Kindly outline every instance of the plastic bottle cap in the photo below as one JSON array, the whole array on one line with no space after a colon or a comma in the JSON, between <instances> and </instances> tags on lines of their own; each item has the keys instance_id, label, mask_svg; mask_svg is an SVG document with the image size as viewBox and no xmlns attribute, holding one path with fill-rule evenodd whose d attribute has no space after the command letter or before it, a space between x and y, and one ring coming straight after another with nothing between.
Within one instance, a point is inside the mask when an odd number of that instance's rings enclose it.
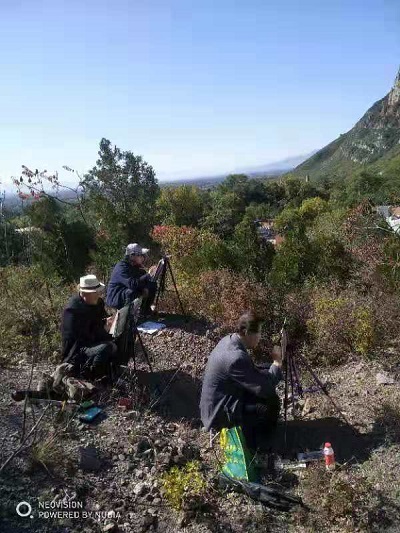
<instances>
[{"instance_id":1,"label":"plastic bottle cap","mask_svg":"<svg viewBox=\"0 0 400 533\"><path fill-rule=\"evenodd\" d=\"M332 447L331 446L331 443L327 443L329 442L325 443L325 447L328 448Z\"/></svg>"}]
</instances>

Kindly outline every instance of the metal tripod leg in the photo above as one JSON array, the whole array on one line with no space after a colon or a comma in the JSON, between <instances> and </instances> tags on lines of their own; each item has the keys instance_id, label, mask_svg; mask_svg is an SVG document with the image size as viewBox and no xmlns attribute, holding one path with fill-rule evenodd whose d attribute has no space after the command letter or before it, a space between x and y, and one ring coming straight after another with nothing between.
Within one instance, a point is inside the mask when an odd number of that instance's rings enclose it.
<instances>
[{"instance_id":1,"label":"metal tripod leg","mask_svg":"<svg viewBox=\"0 0 400 533\"><path fill-rule=\"evenodd\" d=\"M329 399L336 410L341 416L346 423L351 427L352 427L351 423L347 419L339 407L327 391L326 387L320 380L313 370L308 362L304 356L300 354L298 354L300 360L312 377L316 384L320 389L327 397Z\"/></svg>"},{"instance_id":2,"label":"metal tripod leg","mask_svg":"<svg viewBox=\"0 0 400 533\"><path fill-rule=\"evenodd\" d=\"M175 280L171 265L168 259L167 261L167 267L169 270L174 287L180 306L182 313L182 315L185 315L185 311L179 294Z\"/></svg>"},{"instance_id":3,"label":"metal tripod leg","mask_svg":"<svg viewBox=\"0 0 400 533\"><path fill-rule=\"evenodd\" d=\"M291 390L292 400L292 406L293 414L294 416L295 405L295 401L294 382L294 378L293 363L293 359L291 356L288 362L289 362L289 374Z\"/></svg>"},{"instance_id":4,"label":"metal tripod leg","mask_svg":"<svg viewBox=\"0 0 400 533\"><path fill-rule=\"evenodd\" d=\"M134 344L134 367L136 371L136 366L135 347L135 343L136 337L138 340L144 355L147 363L151 372L153 372L152 366L146 349L145 348L139 331L138 330L136 325L135 324L133 334L134 340L133 338Z\"/></svg>"},{"instance_id":5,"label":"metal tripod leg","mask_svg":"<svg viewBox=\"0 0 400 533\"><path fill-rule=\"evenodd\" d=\"M284 446L283 455L285 455L287 446L287 419L288 399L288 388L289 372L288 367L289 369L288 361L289 357L290 357L288 353L286 360L285 361L285 379L284 400Z\"/></svg>"},{"instance_id":6,"label":"metal tripod leg","mask_svg":"<svg viewBox=\"0 0 400 533\"><path fill-rule=\"evenodd\" d=\"M303 387L302 387L296 362L294 358L292 358L292 365L297 391L299 395L299 397L302 397L303 395Z\"/></svg>"},{"instance_id":7,"label":"metal tripod leg","mask_svg":"<svg viewBox=\"0 0 400 533\"><path fill-rule=\"evenodd\" d=\"M160 277L160 281L158 286L157 291L155 302L155 309L157 309L161 293L164 290L165 286L166 267L165 262L167 260L164 260L164 264L163 264L161 273Z\"/></svg>"}]
</instances>

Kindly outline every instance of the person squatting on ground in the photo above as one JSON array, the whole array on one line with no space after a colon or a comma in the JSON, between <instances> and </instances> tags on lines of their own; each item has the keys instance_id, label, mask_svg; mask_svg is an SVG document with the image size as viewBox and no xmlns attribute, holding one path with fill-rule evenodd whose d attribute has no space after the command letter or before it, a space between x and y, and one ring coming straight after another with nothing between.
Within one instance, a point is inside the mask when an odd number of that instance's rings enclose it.
<instances>
[{"instance_id":1,"label":"person squatting on ground","mask_svg":"<svg viewBox=\"0 0 400 533\"><path fill-rule=\"evenodd\" d=\"M100 283L95 275L87 275L80 278L78 289L79 293L71 297L63 312L61 331L62 331L62 356L63 362L73 364L73 375L88 379L96 379L110 375L111 365L117 362L117 347L108 331L114 318L107 316L103 299L99 296L104 289L104 284Z\"/></svg>"},{"instance_id":2,"label":"person squatting on ground","mask_svg":"<svg viewBox=\"0 0 400 533\"><path fill-rule=\"evenodd\" d=\"M272 365L266 364L257 368L247 350L255 348L260 343L262 320L250 311L241 316L238 322L237 332L226 336L220 341L211 353L208 360L203 381L200 404L201 416L202 421L207 431L212 428L218 431L222 429L241 425L248 446L254 450L260 437L276 426L280 409L280 402L275 390L277 385L282 378L282 355L280 347L275 346L272 353L273 361Z\"/></svg>"},{"instance_id":3,"label":"person squatting on ground","mask_svg":"<svg viewBox=\"0 0 400 533\"><path fill-rule=\"evenodd\" d=\"M149 249L143 248L137 243L127 245L126 249L125 258L117 263L112 272L110 280L108 284L106 302L109 307L120 309L140 296L143 298L143 313L146 315L151 313L151 306L154 301L157 289L157 284L152 280L152 276L143 268Z\"/></svg>"}]
</instances>

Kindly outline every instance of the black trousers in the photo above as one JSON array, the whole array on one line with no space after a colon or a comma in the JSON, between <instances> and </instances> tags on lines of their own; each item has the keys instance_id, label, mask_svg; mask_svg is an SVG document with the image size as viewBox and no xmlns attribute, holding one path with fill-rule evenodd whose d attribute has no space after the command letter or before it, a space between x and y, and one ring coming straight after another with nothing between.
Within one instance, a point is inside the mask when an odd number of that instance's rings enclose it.
<instances>
[{"instance_id":1,"label":"black trousers","mask_svg":"<svg viewBox=\"0 0 400 533\"><path fill-rule=\"evenodd\" d=\"M90 346L81 348L79 356L79 375L84 378L89 379L96 379L111 375L111 368L114 363L117 363L117 345L112 341L106 341Z\"/></svg>"},{"instance_id":2,"label":"black trousers","mask_svg":"<svg viewBox=\"0 0 400 533\"><path fill-rule=\"evenodd\" d=\"M265 400L261 400L250 395L246 395L243 403L242 424L242 428L246 441L247 446L254 451L261 445L263 441L276 427L280 411L280 399L276 394Z\"/></svg>"}]
</instances>

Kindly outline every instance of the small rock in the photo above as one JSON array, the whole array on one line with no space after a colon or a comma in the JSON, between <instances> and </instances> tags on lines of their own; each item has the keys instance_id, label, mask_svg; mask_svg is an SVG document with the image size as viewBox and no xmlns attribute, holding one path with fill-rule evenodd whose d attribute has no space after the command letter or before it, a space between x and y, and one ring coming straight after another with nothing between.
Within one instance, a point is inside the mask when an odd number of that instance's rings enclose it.
<instances>
[{"instance_id":1,"label":"small rock","mask_svg":"<svg viewBox=\"0 0 400 533\"><path fill-rule=\"evenodd\" d=\"M141 523L141 529L143 531L147 531L151 526L156 525L157 521L157 517L149 513L146 513L143 517Z\"/></svg>"},{"instance_id":2,"label":"small rock","mask_svg":"<svg viewBox=\"0 0 400 533\"><path fill-rule=\"evenodd\" d=\"M385 372L381 372L376 374L376 380L378 385L393 384L395 383L395 379Z\"/></svg>"},{"instance_id":3,"label":"small rock","mask_svg":"<svg viewBox=\"0 0 400 533\"><path fill-rule=\"evenodd\" d=\"M141 439L137 444L136 448L136 452L139 454L141 454L145 452L150 449L151 449L151 444L148 439Z\"/></svg>"},{"instance_id":4,"label":"small rock","mask_svg":"<svg viewBox=\"0 0 400 533\"><path fill-rule=\"evenodd\" d=\"M111 532L116 531L116 525L114 523L110 523L103 527L102 531L105 532Z\"/></svg>"},{"instance_id":5,"label":"small rock","mask_svg":"<svg viewBox=\"0 0 400 533\"><path fill-rule=\"evenodd\" d=\"M125 460L125 456L122 454L120 454L119 453L118 458L120 461L124 461Z\"/></svg>"},{"instance_id":6,"label":"small rock","mask_svg":"<svg viewBox=\"0 0 400 533\"><path fill-rule=\"evenodd\" d=\"M139 414L138 411L133 410L125 413L125 419L129 420L138 418Z\"/></svg>"},{"instance_id":7,"label":"small rock","mask_svg":"<svg viewBox=\"0 0 400 533\"><path fill-rule=\"evenodd\" d=\"M148 484L143 482L144 483L139 483L134 486L133 491L135 495L139 497L142 496L148 492L150 487L149 486Z\"/></svg>"}]
</instances>

